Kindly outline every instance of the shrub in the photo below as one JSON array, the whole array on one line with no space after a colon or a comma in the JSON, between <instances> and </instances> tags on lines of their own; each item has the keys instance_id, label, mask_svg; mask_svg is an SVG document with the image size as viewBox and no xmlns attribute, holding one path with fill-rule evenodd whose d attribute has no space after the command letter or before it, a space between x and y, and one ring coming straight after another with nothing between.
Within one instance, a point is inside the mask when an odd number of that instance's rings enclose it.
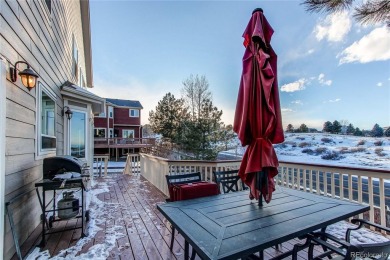
<instances>
[{"instance_id":1,"label":"shrub","mask_svg":"<svg viewBox=\"0 0 390 260\"><path fill-rule=\"evenodd\" d=\"M353 153L361 152L365 152L366 150L366 148L364 147L354 147L352 148L351 148L350 152Z\"/></svg>"},{"instance_id":2,"label":"shrub","mask_svg":"<svg viewBox=\"0 0 390 260\"><path fill-rule=\"evenodd\" d=\"M363 145L367 142L365 140L361 140L357 143L358 147L359 145Z\"/></svg>"},{"instance_id":3,"label":"shrub","mask_svg":"<svg viewBox=\"0 0 390 260\"><path fill-rule=\"evenodd\" d=\"M320 140L324 143L330 143L334 141L332 139L327 137L324 137Z\"/></svg>"},{"instance_id":4,"label":"shrub","mask_svg":"<svg viewBox=\"0 0 390 260\"><path fill-rule=\"evenodd\" d=\"M306 142L301 142L301 144L300 142L298 146L301 148L307 147L312 145L310 144L312 143Z\"/></svg>"},{"instance_id":5,"label":"shrub","mask_svg":"<svg viewBox=\"0 0 390 260\"><path fill-rule=\"evenodd\" d=\"M374 145L377 146L382 146L383 145L383 141L382 140L378 140L374 142Z\"/></svg>"},{"instance_id":6,"label":"shrub","mask_svg":"<svg viewBox=\"0 0 390 260\"><path fill-rule=\"evenodd\" d=\"M282 143L274 145L274 148L285 148L288 146L284 143Z\"/></svg>"},{"instance_id":7,"label":"shrub","mask_svg":"<svg viewBox=\"0 0 390 260\"><path fill-rule=\"evenodd\" d=\"M315 153L318 155L323 153L327 151L327 148L325 147L319 147L315 149Z\"/></svg>"},{"instance_id":8,"label":"shrub","mask_svg":"<svg viewBox=\"0 0 390 260\"><path fill-rule=\"evenodd\" d=\"M302 150L302 153L305 153L310 155L314 154L314 151L313 150L309 148L306 148Z\"/></svg>"},{"instance_id":9,"label":"shrub","mask_svg":"<svg viewBox=\"0 0 390 260\"><path fill-rule=\"evenodd\" d=\"M339 150L340 153L349 153L350 152L348 148L349 147L341 147Z\"/></svg>"},{"instance_id":10,"label":"shrub","mask_svg":"<svg viewBox=\"0 0 390 260\"><path fill-rule=\"evenodd\" d=\"M383 148L377 148L376 147L375 152L378 156L382 156L381 157L386 155L387 154L383 153Z\"/></svg>"},{"instance_id":11,"label":"shrub","mask_svg":"<svg viewBox=\"0 0 390 260\"><path fill-rule=\"evenodd\" d=\"M333 151L328 151L320 157L325 160L339 160L345 157L341 156L339 152Z\"/></svg>"}]
</instances>

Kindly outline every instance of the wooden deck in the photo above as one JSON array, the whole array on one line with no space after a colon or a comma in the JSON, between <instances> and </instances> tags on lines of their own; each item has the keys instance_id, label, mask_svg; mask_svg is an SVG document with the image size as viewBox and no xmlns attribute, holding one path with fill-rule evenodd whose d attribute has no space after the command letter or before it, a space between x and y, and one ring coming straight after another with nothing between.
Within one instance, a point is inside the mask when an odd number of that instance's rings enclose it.
<instances>
[{"instance_id":1,"label":"wooden deck","mask_svg":"<svg viewBox=\"0 0 390 260\"><path fill-rule=\"evenodd\" d=\"M108 177L97 179L93 190L88 193L92 198L90 206L91 216L89 227L90 235L80 241L81 229L48 235L46 246L40 250L49 252L43 258L57 255L71 259L143 259L184 259L184 239L180 234L176 234L173 253L169 248L171 233L170 224L156 208L156 204L165 202L165 195L157 189L142 177L110 173ZM38 226L21 248L23 256L32 251L40 241L41 226ZM293 240L283 244L279 250L272 248L265 250L265 260L292 248L300 240ZM77 220L54 222L54 228L59 229L75 225ZM306 252L302 251L299 254L299 259L307 259ZM12 259L17 259L16 254Z\"/></svg>"}]
</instances>

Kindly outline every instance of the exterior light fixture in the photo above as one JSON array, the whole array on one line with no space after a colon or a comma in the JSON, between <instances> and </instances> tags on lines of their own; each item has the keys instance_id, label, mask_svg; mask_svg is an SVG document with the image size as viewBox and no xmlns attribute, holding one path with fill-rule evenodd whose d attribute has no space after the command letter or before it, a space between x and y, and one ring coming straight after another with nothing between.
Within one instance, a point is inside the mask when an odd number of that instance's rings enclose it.
<instances>
[{"instance_id":1,"label":"exterior light fixture","mask_svg":"<svg viewBox=\"0 0 390 260\"><path fill-rule=\"evenodd\" d=\"M65 106L62 113L64 117L65 114L67 118L69 121L72 117L73 113L69 107L67 106Z\"/></svg>"},{"instance_id":2,"label":"exterior light fixture","mask_svg":"<svg viewBox=\"0 0 390 260\"><path fill-rule=\"evenodd\" d=\"M27 68L22 71L19 72L19 75L21 78L22 83L29 91L36 86L36 83L38 76L31 68L30 70L30 66L27 62L21 61L19 61L15 63L14 68L10 68L10 74L11 80L12 82L16 82L17 78L17 66L19 63L23 63L27 65Z\"/></svg>"}]
</instances>

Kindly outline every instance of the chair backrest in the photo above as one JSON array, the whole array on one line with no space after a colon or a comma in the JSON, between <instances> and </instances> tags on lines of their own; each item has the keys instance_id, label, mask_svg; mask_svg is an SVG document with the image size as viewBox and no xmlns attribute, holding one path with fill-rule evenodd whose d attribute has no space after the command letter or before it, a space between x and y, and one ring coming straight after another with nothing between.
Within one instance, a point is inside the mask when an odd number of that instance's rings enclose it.
<instances>
[{"instance_id":1,"label":"chair backrest","mask_svg":"<svg viewBox=\"0 0 390 260\"><path fill-rule=\"evenodd\" d=\"M169 187L173 184L181 184L197 182L201 181L201 176L200 172L196 172L194 173L185 174L173 175L166 175L166 178L168 187Z\"/></svg>"},{"instance_id":2,"label":"chair backrest","mask_svg":"<svg viewBox=\"0 0 390 260\"><path fill-rule=\"evenodd\" d=\"M234 192L239 191L238 180L239 182L240 178L238 175L238 168L237 170L221 171L217 172L213 171L214 177L216 182L220 188L221 192L223 191L223 193ZM242 184L243 189L245 189L245 187L243 183ZM222 191L221 189L222 186Z\"/></svg>"},{"instance_id":3,"label":"chair backrest","mask_svg":"<svg viewBox=\"0 0 390 260\"><path fill-rule=\"evenodd\" d=\"M166 178L169 191L170 197L171 198L167 199L167 202L175 200L174 199L174 189L173 185L189 183L197 182L201 181L201 176L200 172L196 172L194 173L185 174L171 175L166 175Z\"/></svg>"}]
</instances>

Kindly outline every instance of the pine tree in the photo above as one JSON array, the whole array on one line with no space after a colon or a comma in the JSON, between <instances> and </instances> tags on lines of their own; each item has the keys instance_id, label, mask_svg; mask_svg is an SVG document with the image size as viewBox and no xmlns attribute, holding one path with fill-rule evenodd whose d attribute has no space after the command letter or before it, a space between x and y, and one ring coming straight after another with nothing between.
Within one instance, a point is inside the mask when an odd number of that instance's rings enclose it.
<instances>
[{"instance_id":1,"label":"pine tree","mask_svg":"<svg viewBox=\"0 0 390 260\"><path fill-rule=\"evenodd\" d=\"M377 124L376 123L371 131L371 135L374 137L382 137L384 133L383 128L381 127Z\"/></svg>"},{"instance_id":2,"label":"pine tree","mask_svg":"<svg viewBox=\"0 0 390 260\"><path fill-rule=\"evenodd\" d=\"M292 124L288 124L287 129L286 127L286 132L292 132L290 133L294 132L294 128Z\"/></svg>"},{"instance_id":3,"label":"pine tree","mask_svg":"<svg viewBox=\"0 0 390 260\"><path fill-rule=\"evenodd\" d=\"M332 125L332 133L333 133L337 134L341 132L341 128L342 128L341 124L336 120L335 120Z\"/></svg>"},{"instance_id":4,"label":"pine tree","mask_svg":"<svg viewBox=\"0 0 390 260\"><path fill-rule=\"evenodd\" d=\"M384 133L384 136L389 137L390 137L390 127L387 127L387 128Z\"/></svg>"},{"instance_id":5,"label":"pine tree","mask_svg":"<svg viewBox=\"0 0 390 260\"><path fill-rule=\"evenodd\" d=\"M353 15L357 20L363 24L368 24L385 23L390 27L390 7L389 0L366 0L356 6L354 6ZM350 9L353 6L354 0L304 0L303 3L306 7L306 10L310 12L321 12L334 13L338 11Z\"/></svg>"},{"instance_id":6,"label":"pine tree","mask_svg":"<svg viewBox=\"0 0 390 260\"><path fill-rule=\"evenodd\" d=\"M355 130L354 126L351 124L350 123L347 127L347 129L346 133L349 135L354 134Z\"/></svg>"},{"instance_id":7,"label":"pine tree","mask_svg":"<svg viewBox=\"0 0 390 260\"><path fill-rule=\"evenodd\" d=\"M150 126L154 132L161 135L166 138L170 138L173 142L177 142L180 138L181 133L182 129L182 121L189 117L187 110L184 105L184 101L181 99L176 99L173 94L167 93L158 103L154 112L153 110L149 112L149 118Z\"/></svg>"},{"instance_id":8,"label":"pine tree","mask_svg":"<svg viewBox=\"0 0 390 260\"><path fill-rule=\"evenodd\" d=\"M323 126L323 130L322 131L326 133L332 133L333 131L333 126L331 122L330 121L326 121Z\"/></svg>"},{"instance_id":9,"label":"pine tree","mask_svg":"<svg viewBox=\"0 0 390 260\"><path fill-rule=\"evenodd\" d=\"M363 132L357 127L355 130L354 135L355 136L363 136Z\"/></svg>"},{"instance_id":10,"label":"pine tree","mask_svg":"<svg viewBox=\"0 0 390 260\"><path fill-rule=\"evenodd\" d=\"M309 131L308 127L304 124L301 124L299 128L299 132L304 133L308 133Z\"/></svg>"}]
</instances>

